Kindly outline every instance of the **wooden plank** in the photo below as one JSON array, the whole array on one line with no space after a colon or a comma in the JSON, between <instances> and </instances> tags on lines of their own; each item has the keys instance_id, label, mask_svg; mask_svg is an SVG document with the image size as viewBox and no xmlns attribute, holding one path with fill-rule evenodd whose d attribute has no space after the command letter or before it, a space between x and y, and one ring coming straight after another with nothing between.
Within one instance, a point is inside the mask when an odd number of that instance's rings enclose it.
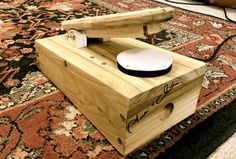
<instances>
[{"instance_id":1,"label":"wooden plank","mask_svg":"<svg viewBox=\"0 0 236 159\"><path fill-rule=\"evenodd\" d=\"M84 32L88 38L103 38L120 37L139 38L143 38L147 36L147 35L151 35L155 33L157 33L161 31L160 24L147 24L149 25L132 26L128 27L124 27L108 29L89 29L84 31Z\"/></svg>"},{"instance_id":2,"label":"wooden plank","mask_svg":"<svg viewBox=\"0 0 236 159\"><path fill-rule=\"evenodd\" d=\"M173 15L174 10L170 7L166 7L164 8L160 8L148 9L137 11L127 12L123 13L119 13L107 15L93 17L89 17L78 19L70 20L62 22L62 27L67 30L73 29L80 30L102 29L122 28L132 26L139 26L147 24L156 23L160 23L169 20Z\"/></svg>"}]
</instances>

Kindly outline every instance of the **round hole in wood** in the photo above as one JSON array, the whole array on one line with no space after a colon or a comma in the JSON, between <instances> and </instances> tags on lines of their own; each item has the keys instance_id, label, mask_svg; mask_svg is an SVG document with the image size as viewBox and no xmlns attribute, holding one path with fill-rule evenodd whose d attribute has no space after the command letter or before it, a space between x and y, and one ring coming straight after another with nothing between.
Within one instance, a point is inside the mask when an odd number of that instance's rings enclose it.
<instances>
[{"instance_id":1,"label":"round hole in wood","mask_svg":"<svg viewBox=\"0 0 236 159\"><path fill-rule=\"evenodd\" d=\"M106 62L103 62L100 64L105 65L106 65Z\"/></svg>"},{"instance_id":2,"label":"round hole in wood","mask_svg":"<svg viewBox=\"0 0 236 159\"><path fill-rule=\"evenodd\" d=\"M165 120L165 119L169 118L169 117L172 113L174 108L174 104L173 103L169 103L162 109L162 113L160 117L161 120Z\"/></svg>"},{"instance_id":3,"label":"round hole in wood","mask_svg":"<svg viewBox=\"0 0 236 159\"><path fill-rule=\"evenodd\" d=\"M99 107L97 107L99 111L101 111L103 110Z\"/></svg>"},{"instance_id":4,"label":"round hole in wood","mask_svg":"<svg viewBox=\"0 0 236 159\"><path fill-rule=\"evenodd\" d=\"M119 144L122 145L122 140L118 137L117 139Z\"/></svg>"},{"instance_id":5,"label":"round hole in wood","mask_svg":"<svg viewBox=\"0 0 236 159\"><path fill-rule=\"evenodd\" d=\"M94 56L90 56L90 58L94 58Z\"/></svg>"},{"instance_id":6,"label":"round hole in wood","mask_svg":"<svg viewBox=\"0 0 236 159\"><path fill-rule=\"evenodd\" d=\"M67 67L68 65L66 60L64 60L64 66Z\"/></svg>"}]
</instances>

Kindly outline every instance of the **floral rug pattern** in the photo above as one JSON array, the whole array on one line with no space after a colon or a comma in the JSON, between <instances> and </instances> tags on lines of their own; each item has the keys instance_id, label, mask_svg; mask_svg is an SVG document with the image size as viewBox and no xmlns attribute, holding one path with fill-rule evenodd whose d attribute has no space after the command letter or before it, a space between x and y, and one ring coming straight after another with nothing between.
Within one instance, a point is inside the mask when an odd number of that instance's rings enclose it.
<instances>
[{"instance_id":1,"label":"floral rug pattern","mask_svg":"<svg viewBox=\"0 0 236 159\"><path fill-rule=\"evenodd\" d=\"M87 1L79 0L2 0L0 3L0 158L77 158L123 158L114 148L86 118L66 98L56 87L53 83L38 70L35 55L34 41L37 39L65 33L59 24L65 20L91 16L95 16L133 10L156 7L165 5L148 0L101 0L103 1L95 0ZM208 68L205 75L198 104L198 111L191 116L165 132L158 138L128 156L127 158L153 158L180 139L182 135L197 124L203 121L212 114L236 98L236 93L236 39L235 37L222 46L215 59L208 63ZM183 55L204 59L212 55L217 46L228 36L236 34L235 24L221 20L178 9L176 9L174 18L172 20L162 24L163 31L154 36L149 37L141 40L166 49L169 49Z\"/></svg>"}]
</instances>

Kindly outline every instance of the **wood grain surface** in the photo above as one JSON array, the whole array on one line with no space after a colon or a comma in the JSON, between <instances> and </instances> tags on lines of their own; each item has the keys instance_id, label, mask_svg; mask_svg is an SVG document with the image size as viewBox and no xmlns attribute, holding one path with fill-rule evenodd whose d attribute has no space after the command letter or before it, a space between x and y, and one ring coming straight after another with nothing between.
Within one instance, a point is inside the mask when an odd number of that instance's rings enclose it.
<instances>
[{"instance_id":1,"label":"wood grain surface","mask_svg":"<svg viewBox=\"0 0 236 159\"><path fill-rule=\"evenodd\" d=\"M146 25L156 23L160 23L168 20L172 18L174 10L170 7L165 7L163 8L146 9L142 10L129 12L119 13L107 15L91 17L88 17L79 19L69 20L62 22L62 27L67 30L73 29L78 30L84 30L99 29L126 28L124 27L137 26Z\"/></svg>"}]
</instances>

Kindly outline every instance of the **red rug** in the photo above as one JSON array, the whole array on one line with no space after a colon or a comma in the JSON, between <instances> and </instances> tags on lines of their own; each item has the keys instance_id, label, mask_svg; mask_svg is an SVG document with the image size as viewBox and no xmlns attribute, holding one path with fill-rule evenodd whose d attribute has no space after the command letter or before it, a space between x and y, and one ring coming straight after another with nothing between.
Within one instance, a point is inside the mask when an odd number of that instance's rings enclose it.
<instances>
[{"instance_id":1,"label":"red rug","mask_svg":"<svg viewBox=\"0 0 236 159\"><path fill-rule=\"evenodd\" d=\"M93 126L38 69L36 65L35 55L34 40L50 36L66 33L60 26L61 22L68 19L80 18L87 16L94 16L124 11L165 6L165 5L150 1L144 0L117 0L89 1L81 2L78 0L4 0L0 2L0 158L83 158L120 158L122 157L98 131ZM153 158L172 145L178 140L190 129L236 98L236 37L226 43L218 53L215 59L208 63L208 68L205 75L199 100L196 113L167 131L150 143L129 155L130 158ZM170 21L163 24L163 31L156 36L149 37L141 40L163 48L170 49L177 53L192 57L203 58L207 58L213 54L215 48L228 36L236 34L236 25L232 23L187 11L176 9L174 18Z\"/></svg>"}]
</instances>

